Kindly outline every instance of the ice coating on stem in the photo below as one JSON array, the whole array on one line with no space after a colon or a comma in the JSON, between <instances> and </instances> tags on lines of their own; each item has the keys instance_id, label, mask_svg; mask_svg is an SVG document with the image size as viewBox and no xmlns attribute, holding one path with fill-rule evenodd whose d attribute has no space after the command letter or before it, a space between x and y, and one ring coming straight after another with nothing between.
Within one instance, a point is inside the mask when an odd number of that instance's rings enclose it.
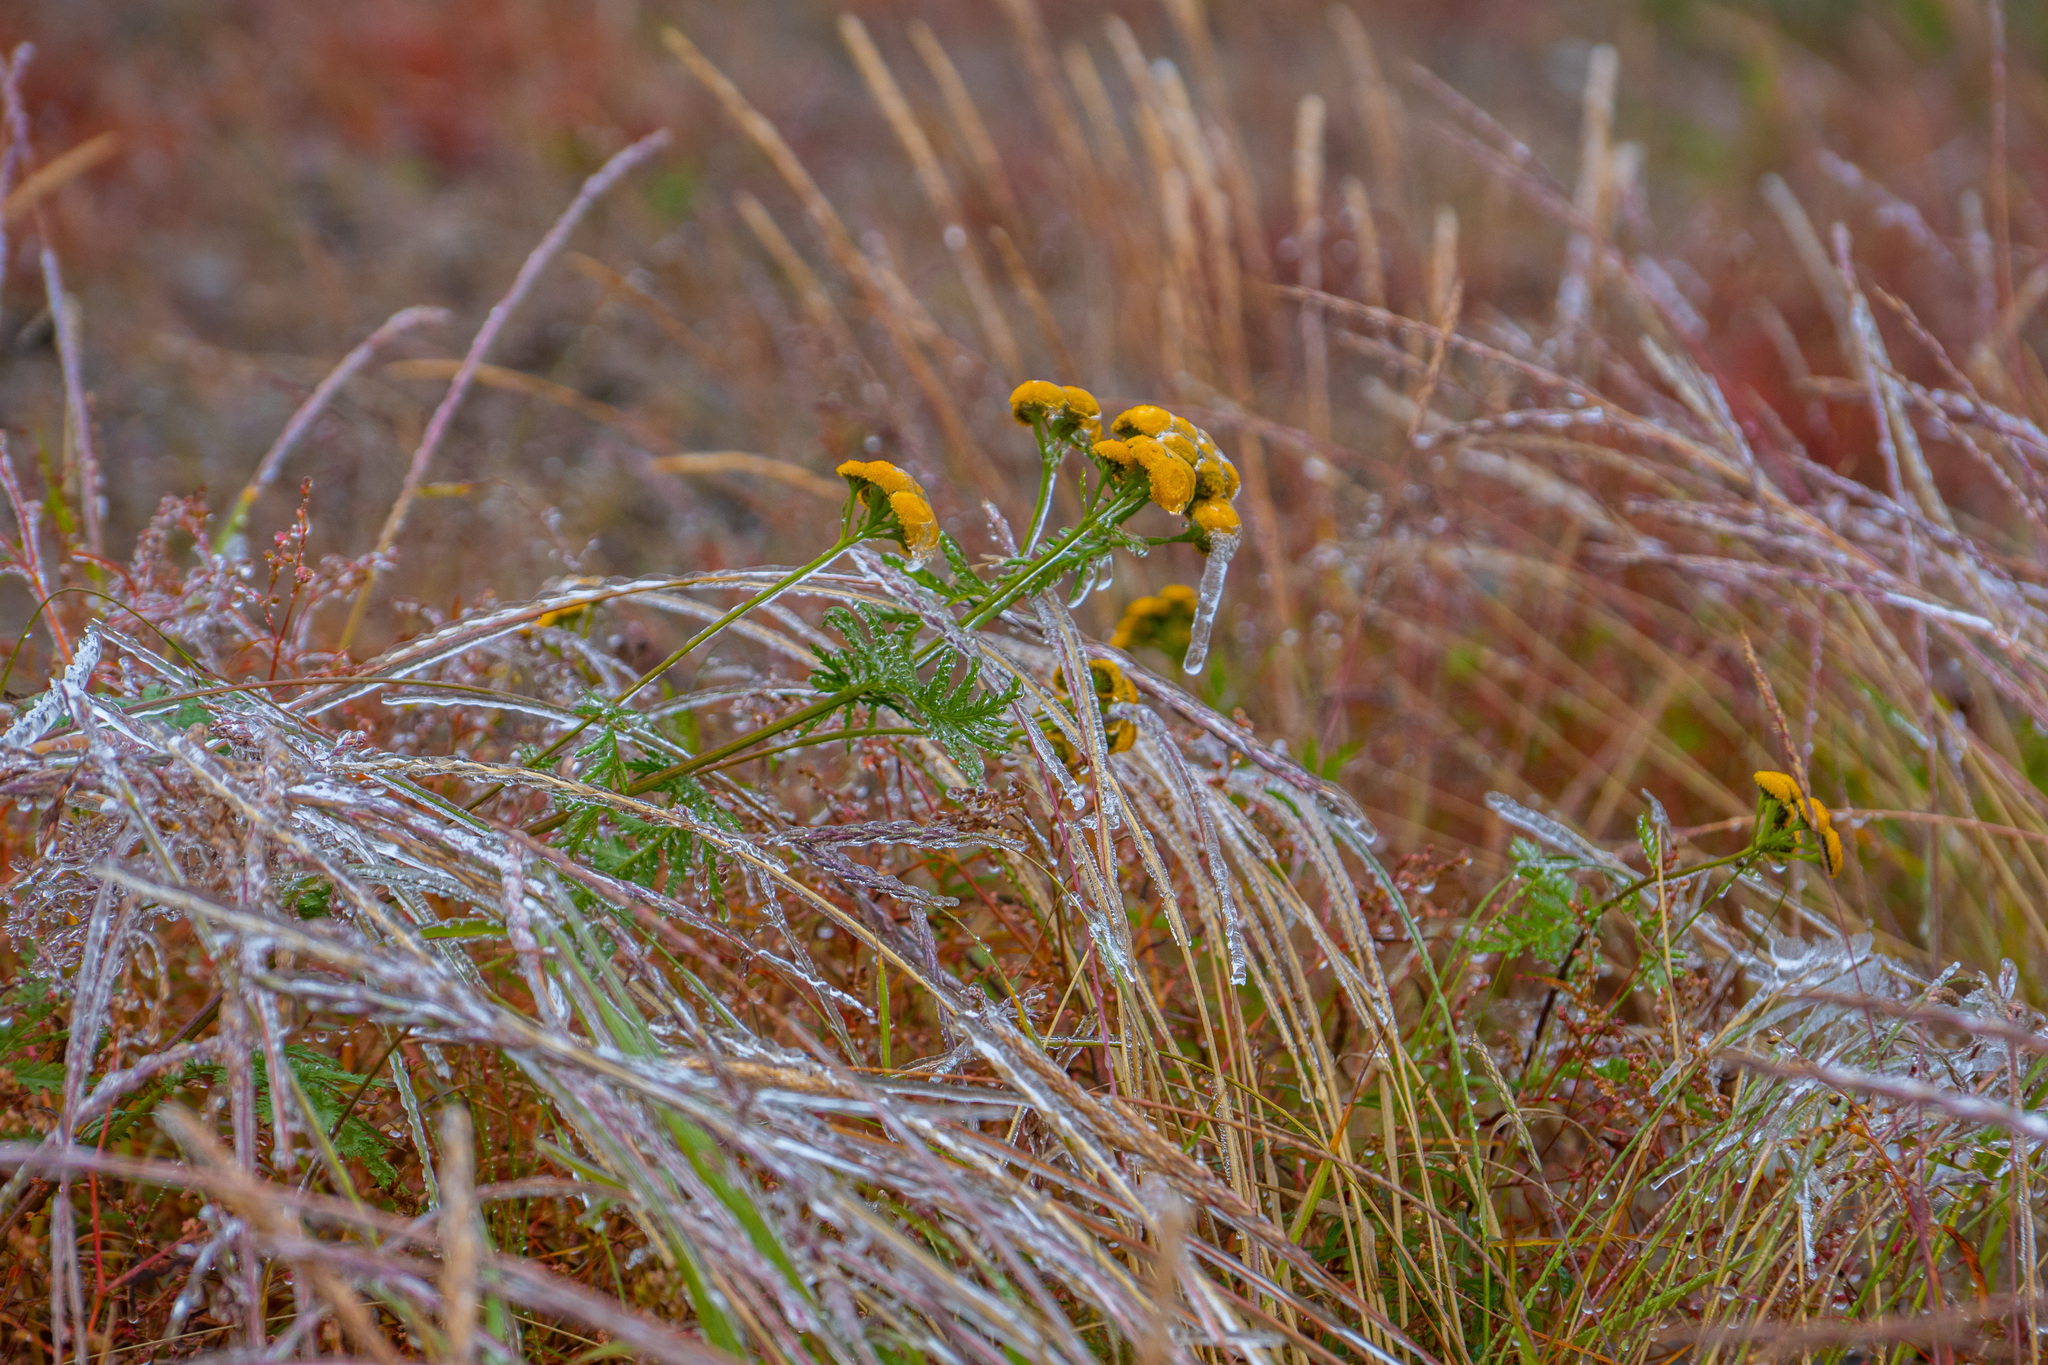
<instances>
[{"instance_id":1,"label":"ice coating on stem","mask_svg":"<svg viewBox=\"0 0 2048 1365\"><path fill-rule=\"evenodd\" d=\"M1098 953L1118 981L1131 982L1138 980L1133 960L1125 940L1128 932L1128 925L1122 934L1105 912L1096 907L1087 899L1069 893L1067 897L1069 911L1078 910L1087 926Z\"/></svg>"},{"instance_id":2,"label":"ice coating on stem","mask_svg":"<svg viewBox=\"0 0 2048 1365\"><path fill-rule=\"evenodd\" d=\"M1218 531L1211 536L1209 552L1197 593L1197 602L1189 646L1183 662L1184 673L1196 675L1204 670L1212 632L1219 611L1229 565L1240 544L1242 535Z\"/></svg>"},{"instance_id":3,"label":"ice coating on stem","mask_svg":"<svg viewBox=\"0 0 2048 1365\"><path fill-rule=\"evenodd\" d=\"M1179 803L1177 808L1189 815L1198 835L1220 921L1224 925L1232 985L1242 985L1247 980L1248 969L1241 918L1221 849L1217 823L1206 786L1198 782L1162 719L1147 708L1133 708L1164 762L1163 771Z\"/></svg>"},{"instance_id":4,"label":"ice coating on stem","mask_svg":"<svg viewBox=\"0 0 2048 1365\"><path fill-rule=\"evenodd\" d=\"M1111 557L1105 555L1084 566L1077 575L1076 590L1067 605L1070 609L1079 607L1090 596L1113 585L1113 567Z\"/></svg>"},{"instance_id":5,"label":"ice coating on stem","mask_svg":"<svg viewBox=\"0 0 2048 1365\"><path fill-rule=\"evenodd\" d=\"M1486 796L1486 806L1508 824L1556 850L1578 857L1589 863L1613 870L1625 877L1631 875L1630 869L1616 857L1551 817L1532 810L1502 793L1492 792Z\"/></svg>"}]
</instances>

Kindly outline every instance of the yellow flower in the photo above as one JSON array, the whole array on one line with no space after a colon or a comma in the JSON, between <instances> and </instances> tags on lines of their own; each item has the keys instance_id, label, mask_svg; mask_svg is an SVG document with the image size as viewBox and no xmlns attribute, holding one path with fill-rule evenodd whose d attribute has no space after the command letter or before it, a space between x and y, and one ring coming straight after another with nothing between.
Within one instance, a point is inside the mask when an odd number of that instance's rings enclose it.
<instances>
[{"instance_id":1,"label":"yellow flower","mask_svg":"<svg viewBox=\"0 0 2048 1365\"><path fill-rule=\"evenodd\" d=\"M546 628L571 623L589 609L589 603L581 603L546 611L534 621L534 628Z\"/></svg>"},{"instance_id":2,"label":"yellow flower","mask_svg":"<svg viewBox=\"0 0 2048 1365\"><path fill-rule=\"evenodd\" d=\"M1238 473L1233 464L1219 453L1205 452L1196 464L1196 473L1198 494L1202 499L1228 501L1236 496L1240 485Z\"/></svg>"},{"instance_id":3,"label":"yellow flower","mask_svg":"<svg viewBox=\"0 0 2048 1365\"><path fill-rule=\"evenodd\" d=\"M1189 519L1207 535L1227 534L1235 535L1241 532L1241 521L1233 505L1226 501L1212 498L1206 498L1193 504L1189 512Z\"/></svg>"},{"instance_id":4,"label":"yellow flower","mask_svg":"<svg viewBox=\"0 0 2048 1365\"><path fill-rule=\"evenodd\" d=\"M1120 440L1105 440L1096 442L1092 447L1092 453L1098 458L1127 471L1135 464L1136 457L1127 444Z\"/></svg>"},{"instance_id":5,"label":"yellow flower","mask_svg":"<svg viewBox=\"0 0 2048 1365\"><path fill-rule=\"evenodd\" d=\"M1843 864L1843 846L1828 810L1818 799L1805 796L1790 775L1773 771L1758 771L1753 774L1755 782L1770 804L1784 808L1801 825L1814 835L1824 866L1830 877L1838 876Z\"/></svg>"},{"instance_id":6,"label":"yellow flower","mask_svg":"<svg viewBox=\"0 0 2048 1365\"><path fill-rule=\"evenodd\" d=\"M1172 415L1162 408L1149 404L1132 407L1119 415L1111 425L1112 434L1126 439L1139 435L1155 437L1171 425Z\"/></svg>"},{"instance_id":7,"label":"yellow flower","mask_svg":"<svg viewBox=\"0 0 2048 1365\"><path fill-rule=\"evenodd\" d=\"M910 559L921 561L938 545L938 528L933 510L923 495L913 492L889 493L889 503L903 531L902 542Z\"/></svg>"},{"instance_id":8,"label":"yellow flower","mask_svg":"<svg viewBox=\"0 0 2048 1365\"><path fill-rule=\"evenodd\" d=\"M1177 457L1160 441L1144 436L1136 436L1126 443L1147 477L1152 501L1171 514L1181 514L1196 492L1196 479L1191 465Z\"/></svg>"},{"instance_id":9,"label":"yellow flower","mask_svg":"<svg viewBox=\"0 0 2048 1365\"><path fill-rule=\"evenodd\" d=\"M1816 800L1814 804L1818 818L1816 822L1816 830L1820 837L1822 848L1823 865L1831 878L1838 875L1843 865L1843 846L1839 835L1832 826L1831 818L1825 808Z\"/></svg>"},{"instance_id":10,"label":"yellow flower","mask_svg":"<svg viewBox=\"0 0 2048 1365\"><path fill-rule=\"evenodd\" d=\"M862 482L874 485L886 494L916 491L921 492L915 482L905 471L886 461L877 460L869 462L845 461L835 471L857 487Z\"/></svg>"},{"instance_id":11,"label":"yellow flower","mask_svg":"<svg viewBox=\"0 0 2048 1365\"><path fill-rule=\"evenodd\" d=\"M1136 688L1113 661L1102 659L1089 660L1091 679L1098 707L1104 709L1115 703L1137 703L1139 695ZM1105 746L1110 754L1123 752L1134 746L1137 736L1137 727L1130 719L1104 717ZM1047 733L1055 749L1070 768L1078 765L1080 758L1056 726L1048 726ZM1071 713L1075 708L1068 691L1064 669L1054 677L1054 691Z\"/></svg>"},{"instance_id":12,"label":"yellow flower","mask_svg":"<svg viewBox=\"0 0 2048 1365\"><path fill-rule=\"evenodd\" d=\"M1157 438L1161 444L1191 467L1196 466L1200 458L1200 454L1193 440L1179 431L1172 431Z\"/></svg>"},{"instance_id":13,"label":"yellow flower","mask_svg":"<svg viewBox=\"0 0 2048 1365\"><path fill-rule=\"evenodd\" d=\"M1099 419L1101 410L1098 400L1088 391L1077 386L1063 386L1060 390L1064 398L1067 410L1082 419Z\"/></svg>"},{"instance_id":14,"label":"yellow flower","mask_svg":"<svg viewBox=\"0 0 2048 1365\"><path fill-rule=\"evenodd\" d=\"M1111 646L1126 651L1149 646L1175 656L1184 654L1190 639L1197 600L1195 591L1182 583L1164 587L1158 595L1138 597L1127 609L1111 637Z\"/></svg>"},{"instance_id":15,"label":"yellow flower","mask_svg":"<svg viewBox=\"0 0 2048 1365\"><path fill-rule=\"evenodd\" d=\"M1757 786L1770 798L1789 807L1796 807L1801 799L1801 793L1795 780L1789 775L1773 771L1758 771L1753 774Z\"/></svg>"},{"instance_id":16,"label":"yellow flower","mask_svg":"<svg viewBox=\"0 0 2048 1365\"><path fill-rule=\"evenodd\" d=\"M847 480L855 496L867 502L870 507L879 510L883 498L895 522L896 538L913 561L922 561L939 545L939 532L934 512L923 490L908 473L888 461L845 461L835 471Z\"/></svg>"},{"instance_id":17,"label":"yellow flower","mask_svg":"<svg viewBox=\"0 0 2048 1365\"><path fill-rule=\"evenodd\" d=\"M1044 418L1063 410L1067 404L1067 393L1058 386L1044 380L1032 380L1019 385L1012 393L1010 400L1013 417L1021 424L1030 425L1034 420Z\"/></svg>"}]
</instances>

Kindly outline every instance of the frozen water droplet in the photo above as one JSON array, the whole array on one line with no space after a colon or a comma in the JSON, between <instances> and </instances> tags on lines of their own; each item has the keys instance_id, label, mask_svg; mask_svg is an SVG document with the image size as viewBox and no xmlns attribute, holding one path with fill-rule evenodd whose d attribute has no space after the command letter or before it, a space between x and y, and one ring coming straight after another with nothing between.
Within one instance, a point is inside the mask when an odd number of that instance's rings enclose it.
<instances>
[{"instance_id":1,"label":"frozen water droplet","mask_svg":"<svg viewBox=\"0 0 2048 1365\"><path fill-rule=\"evenodd\" d=\"M1241 535L1218 532L1211 537L1211 546L1200 585L1190 643L1182 666L1188 675L1199 675L1204 670L1212 632L1219 610L1229 563L1240 545Z\"/></svg>"}]
</instances>

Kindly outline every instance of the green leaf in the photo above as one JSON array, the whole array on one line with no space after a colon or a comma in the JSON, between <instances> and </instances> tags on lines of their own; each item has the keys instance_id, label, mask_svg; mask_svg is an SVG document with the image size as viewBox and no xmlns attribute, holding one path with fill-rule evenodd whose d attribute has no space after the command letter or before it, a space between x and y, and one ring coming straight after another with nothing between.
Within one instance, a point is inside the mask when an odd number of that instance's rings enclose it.
<instances>
[{"instance_id":1,"label":"green leaf","mask_svg":"<svg viewBox=\"0 0 2048 1365\"><path fill-rule=\"evenodd\" d=\"M323 1054L301 1045L286 1045L285 1058L305 1095L312 1111L311 1118L325 1131L334 1133L334 1147L342 1156L361 1161L379 1185L389 1188L397 1179L397 1171L386 1156L392 1145L375 1126L353 1112L335 1132L335 1125L360 1088L390 1088L390 1080L368 1078L348 1071ZM258 1054L252 1062L257 1093L257 1117L260 1124L271 1122L271 1095L265 1058ZM224 1074L219 1064L205 1063L190 1068L195 1076L213 1079Z\"/></svg>"},{"instance_id":2,"label":"green leaf","mask_svg":"<svg viewBox=\"0 0 2048 1365\"><path fill-rule=\"evenodd\" d=\"M942 531L940 535L940 547L951 573L950 579L941 578L935 571L921 566L914 566L896 556L888 556L889 562L907 576L948 602L959 603L978 601L986 592L986 587L976 575L964 552L954 539Z\"/></svg>"},{"instance_id":3,"label":"green leaf","mask_svg":"<svg viewBox=\"0 0 2048 1365\"><path fill-rule=\"evenodd\" d=\"M327 918L331 913L331 902L334 889L332 884L323 879L315 877L303 877L287 883L280 895L281 902L300 919Z\"/></svg>"},{"instance_id":4,"label":"green leaf","mask_svg":"<svg viewBox=\"0 0 2048 1365\"><path fill-rule=\"evenodd\" d=\"M1527 951L1540 961L1559 964L1582 928L1574 901L1578 890L1574 874L1588 869L1580 859L1546 853L1530 840L1516 838L1510 847L1511 873L1521 884L1520 914L1502 914L1490 922L1478 941L1481 950L1513 956Z\"/></svg>"},{"instance_id":5,"label":"green leaf","mask_svg":"<svg viewBox=\"0 0 2048 1365\"><path fill-rule=\"evenodd\" d=\"M507 932L503 926L487 920L469 920L444 922L427 926L420 930L421 937L429 940L493 937L504 937Z\"/></svg>"},{"instance_id":6,"label":"green leaf","mask_svg":"<svg viewBox=\"0 0 2048 1365\"><path fill-rule=\"evenodd\" d=\"M17 1082L31 1092L59 1092L63 1086L65 1070L63 1062L26 1062L13 1064L11 1069Z\"/></svg>"},{"instance_id":7,"label":"green leaf","mask_svg":"<svg viewBox=\"0 0 2048 1365\"><path fill-rule=\"evenodd\" d=\"M999 694L981 686L979 660L967 661L951 649L942 650L932 677L922 677L916 658L915 642L921 622L911 613L878 609L864 604L856 612L834 607L823 619L848 642L846 650L819 650L820 664L811 677L814 688L829 693L860 689L870 704L894 710L942 746L971 782L979 782L984 769L982 751L999 752L1006 742L1008 729L1003 716L1021 688L1015 680Z\"/></svg>"}]
</instances>

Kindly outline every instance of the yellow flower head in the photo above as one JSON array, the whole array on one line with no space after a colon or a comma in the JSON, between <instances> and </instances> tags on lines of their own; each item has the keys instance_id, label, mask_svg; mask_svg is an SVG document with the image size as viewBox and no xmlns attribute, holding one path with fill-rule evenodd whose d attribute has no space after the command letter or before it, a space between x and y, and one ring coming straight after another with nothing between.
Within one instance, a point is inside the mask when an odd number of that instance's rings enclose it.
<instances>
[{"instance_id":1,"label":"yellow flower head","mask_svg":"<svg viewBox=\"0 0 2048 1365\"><path fill-rule=\"evenodd\" d=\"M1035 420L1047 418L1065 409L1068 399L1066 391L1048 381L1032 380L1019 385L1012 393L1010 400L1013 416L1020 424L1029 425Z\"/></svg>"},{"instance_id":2,"label":"yellow flower head","mask_svg":"<svg viewBox=\"0 0 2048 1365\"><path fill-rule=\"evenodd\" d=\"M1175 584L1165 587L1157 596L1141 596L1128 607L1111 638L1111 646L1127 651L1142 647L1154 647L1172 656L1184 655L1190 640L1197 599L1195 591L1186 585Z\"/></svg>"},{"instance_id":3,"label":"yellow flower head","mask_svg":"<svg viewBox=\"0 0 2048 1365\"><path fill-rule=\"evenodd\" d=\"M922 562L939 544L939 532L934 512L923 490L909 474L888 461L845 461L835 471L848 480L854 496L866 502L871 509L879 511L885 502L895 524L895 536L911 560Z\"/></svg>"},{"instance_id":4,"label":"yellow flower head","mask_svg":"<svg viewBox=\"0 0 2048 1365\"><path fill-rule=\"evenodd\" d=\"M1179 515L1186 507L1197 491L1193 467L1175 455L1163 443L1150 437L1138 436L1130 439L1126 444L1147 476L1152 501L1170 513Z\"/></svg>"},{"instance_id":5,"label":"yellow flower head","mask_svg":"<svg viewBox=\"0 0 2048 1365\"><path fill-rule=\"evenodd\" d=\"M1805 796L1790 775L1773 771L1759 771L1753 774L1755 782L1770 805L1783 808L1797 823L1812 834L1821 854L1823 865L1831 878L1838 875L1843 864L1843 847L1839 834L1833 827L1830 812L1818 799Z\"/></svg>"},{"instance_id":6,"label":"yellow flower head","mask_svg":"<svg viewBox=\"0 0 2048 1365\"><path fill-rule=\"evenodd\" d=\"M1130 408L1118 416L1111 425L1112 434L1126 439L1139 435L1155 437L1171 425L1172 415L1162 408L1149 404Z\"/></svg>"},{"instance_id":7,"label":"yellow flower head","mask_svg":"<svg viewBox=\"0 0 2048 1365\"><path fill-rule=\"evenodd\" d=\"M1113 703L1137 703L1139 692L1113 661L1102 659L1089 660L1090 674L1098 708L1106 710ZM1109 753L1120 753L1132 747L1137 737L1137 727L1130 719L1104 717L1105 744ZM1048 727L1048 734L1055 749L1070 767L1078 766L1079 757L1057 727ZM1063 669L1054 677L1054 691L1071 712L1074 708Z\"/></svg>"},{"instance_id":8,"label":"yellow flower head","mask_svg":"<svg viewBox=\"0 0 2048 1365\"><path fill-rule=\"evenodd\" d=\"M1843 846L1840 836L1833 827L1830 817L1824 807L1816 800L1814 804L1818 818L1815 827L1820 839L1823 865L1831 878L1838 875L1843 865Z\"/></svg>"},{"instance_id":9,"label":"yellow flower head","mask_svg":"<svg viewBox=\"0 0 2048 1365\"><path fill-rule=\"evenodd\" d=\"M1235 535L1241 532L1241 521L1233 505L1226 501L1212 498L1205 498L1193 504L1189 512L1189 519L1207 535Z\"/></svg>"},{"instance_id":10,"label":"yellow flower head","mask_svg":"<svg viewBox=\"0 0 2048 1365\"><path fill-rule=\"evenodd\" d=\"M1767 796L1783 805L1796 808L1802 797L1796 782L1790 775L1773 771L1758 771L1753 774L1757 786Z\"/></svg>"},{"instance_id":11,"label":"yellow flower head","mask_svg":"<svg viewBox=\"0 0 2048 1365\"><path fill-rule=\"evenodd\" d=\"M589 610L589 603L580 603L569 606L555 609L545 612L534 621L534 628L546 628L574 623L584 613Z\"/></svg>"},{"instance_id":12,"label":"yellow flower head","mask_svg":"<svg viewBox=\"0 0 2048 1365\"><path fill-rule=\"evenodd\" d=\"M1191 467L1196 466L1201 456L1194 441L1179 431L1171 431L1157 438L1161 444Z\"/></svg>"},{"instance_id":13,"label":"yellow flower head","mask_svg":"<svg viewBox=\"0 0 2048 1365\"><path fill-rule=\"evenodd\" d=\"M1092 452L1097 458L1128 472L1135 464L1136 456L1125 441L1117 440L1105 440L1094 443Z\"/></svg>"},{"instance_id":14,"label":"yellow flower head","mask_svg":"<svg viewBox=\"0 0 2048 1365\"><path fill-rule=\"evenodd\" d=\"M1228 501L1235 498L1240 485L1238 473L1233 464L1219 453L1205 452L1196 464L1198 494L1202 499Z\"/></svg>"},{"instance_id":15,"label":"yellow flower head","mask_svg":"<svg viewBox=\"0 0 2048 1365\"><path fill-rule=\"evenodd\" d=\"M862 484L872 485L886 494L914 491L921 492L914 480L906 472L889 462L879 460L866 462L849 460L838 466L836 472L848 480L858 493Z\"/></svg>"},{"instance_id":16,"label":"yellow flower head","mask_svg":"<svg viewBox=\"0 0 2048 1365\"><path fill-rule=\"evenodd\" d=\"M922 562L938 545L938 529L933 509L921 494L912 491L889 494L889 503L902 529L902 542L909 558Z\"/></svg>"},{"instance_id":17,"label":"yellow flower head","mask_svg":"<svg viewBox=\"0 0 2048 1365\"><path fill-rule=\"evenodd\" d=\"M1060 391L1064 397L1067 410L1082 419L1099 419L1101 410L1098 400L1088 391L1077 386L1062 386Z\"/></svg>"}]
</instances>

